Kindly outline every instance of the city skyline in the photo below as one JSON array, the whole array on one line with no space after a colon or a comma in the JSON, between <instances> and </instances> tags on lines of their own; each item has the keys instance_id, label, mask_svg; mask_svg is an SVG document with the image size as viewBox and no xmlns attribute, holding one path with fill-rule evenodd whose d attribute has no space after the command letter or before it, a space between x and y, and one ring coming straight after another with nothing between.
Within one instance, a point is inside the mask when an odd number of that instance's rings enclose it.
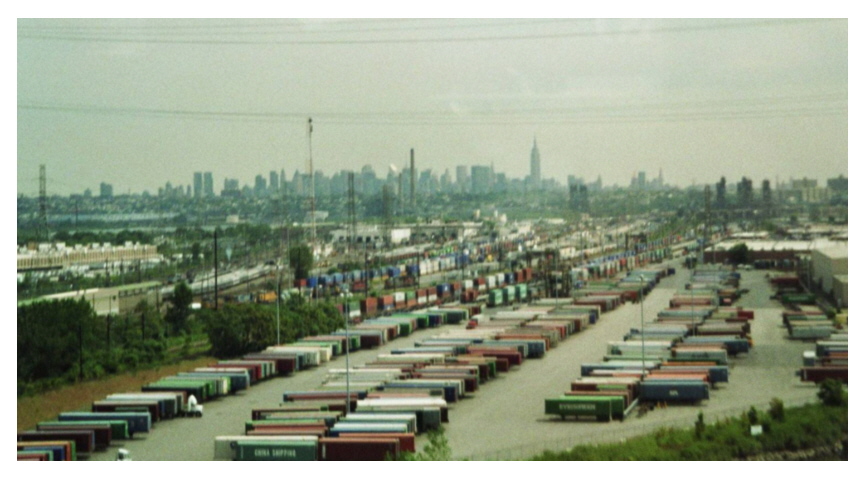
<instances>
[{"instance_id":1,"label":"city skyline","mask_svg":"<svg viewBox=\"0 0 865 479\"><path fill-rule=\"evenodd\" d=\"M417 169L456 173L459 165L491 165L510 179L530 176L529 152L536 137L541 152L542 176L565 184L568 174L627 187L636 171L664 171L664 183L679 187L716 182L719 177L763 179L790 176L815 178L820 182L847 174L847 19L791 19L598 20L594 19L425 20L202 20L18 19L18 124L17 193L37 195L39 164L47 165L49 194L67 195L108 183L119 193L157 189L170 179L189 181L195 171L214 171L214 185L229 177L250 185L258 172L308 170L311 150L314 168L330 175L345 168L357 172L368 163L378 172L409 166L409 151L414 148ZM308 119L315 125L309 144Z\"/></svg>"}]
</instances>

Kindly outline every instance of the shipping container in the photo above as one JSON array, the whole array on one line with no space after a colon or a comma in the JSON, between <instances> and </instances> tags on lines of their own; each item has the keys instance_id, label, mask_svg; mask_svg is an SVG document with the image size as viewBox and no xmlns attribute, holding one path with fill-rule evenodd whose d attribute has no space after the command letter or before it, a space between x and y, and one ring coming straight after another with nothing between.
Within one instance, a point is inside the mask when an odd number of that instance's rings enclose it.
<instances>
[{"instance_id":1,"label":"shipping container","mask_svg":"<svg viewBox=\"0 0 865 479\"><path fill-rule=\"evenodd\" d=\"M92 432L95 444L93 448L103 450L111 445L112 438L112 427L106 423L101 425L89 423L89 424L62 422L56 422L52 424L43 422L36 425L36 431L83 431Z\"/></svg>"},{"instance_id":2,"label":"shipping container","mask_svg":"<svg viewBox=\"0 0 865 479\"><path fill-rule=\"evenodd\" d=\"M69 421L42 421L37 424L37 431L44 427L60 426L69 427L107 426L111 429L111 440L131 439L128 421L122 420L88 421L87 420L73 422Z\"/></svg>"},{"instance_id":3,"label":"shipping container","mask_svg":"<svg viewBox=\"0 0 865 479\"><path fill-rule=\"evenodd\" d=\"M322 438L319 442L320 460L327 461L377 461L392 460L400 455L400 439L391 437L337 437L335 438Z\"/></svg>"},{"instance_id":4,"label":"shipping container","mask_svg":"<svg viewBox=\"0 0 865 479\"><path fill-rule=\"evenodd\" d=\"M318 459L318 441L299 438L276 441L265 441L260 438L250 438L246 440L236 442L234 446L234 459L241 461L259 460L274 461L280 460L297 461L313 461Z\"/></svg>"},{"instance_id":5,"label":"shipping container","mask_svg":"<svg viewBox=\"0 0 865 479\"><path fill-rule=\"evenodd\" d=\"M640 399L646 401L672 401L695 402L709 399L709 384L703 381L687 380L669 380L667 381L643 381L640 389Z\"/></svg>"},{"instance_id":6,"label":"shipping container","mask_svg":"<svg viewBox=\"0 0 865 479\"><path fill-rule=\"evenodd\" d=\"M78 454L88 454L94 452L96 448L95 434L93 430L53 430L49 431L25 431L17 433L17 442L38 441L72 441L75 445L76 450Z\"/></svg>"},{"instance_id":7,"label":"shipping container","mask_svg":"<svg viewBox=\"0 0 865 479\"><path fill-rule=\"evenodd\" d=\"M74 441L70 440L44 440L40 441L17 441L17 451L22 451L26 453L50 453L52 461L73 461L78 460L76 445Z\"/></svg>"},{"instance_id":8,"label":"shipping container","mask_svg":"<svg viewBox=\"0 0 865 479\"><path fill-rule=\"evenodd\" d=\"M128 429L131 438L136 433L146 433L150 432L151 426L151 417L149 413L143 412L63 412L58 415L58 420L65 422L80 421L121 420L127 421Z\"/></svg>"},{"instance_id":9,"label":"shipping container","mask_svg":"<svg viewBox=\"0 0 865 479\"><path fill-rule=\"evenodd\" d=\"M612 418L613 401L618 401L623 402L621 397L617 398L612 396L590 397L592 396L572 396L564 395L557 398L545 399L545 414L551 414L560 416L563 420L567 416L572 416L576 417L585 416L590 416L594 417L599 421L610 421Z\"/></svg>"}]
</instances>

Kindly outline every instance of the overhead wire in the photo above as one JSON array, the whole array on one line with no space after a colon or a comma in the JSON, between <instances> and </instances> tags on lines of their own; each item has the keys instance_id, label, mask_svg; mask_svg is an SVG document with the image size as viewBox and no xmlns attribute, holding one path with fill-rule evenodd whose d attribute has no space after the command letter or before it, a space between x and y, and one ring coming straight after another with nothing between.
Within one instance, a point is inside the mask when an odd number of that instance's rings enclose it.
<instances>
[{"instance_id":1,"label":"overhead wire","mask_svg":"<svg viewBox=\"0 0 865 479\"><path fill-rule=\"evenodd\" d=\"M229 111L170 109L63 104L50 104L19 101L18 110L53 112L80 113L182 119L269 122L301 121L311 117L333 124L379 124L398 125L487 124L562 123L657 122L704 120L734 120L837 115L845 115L847 111L847 94L822 94L818 95L682 102L633 105L618 105L546 108L479 109L463 107L458 110L337 112L333 111Z\"/></svg>"},{"instance_id":2,"label":"overhead wire","mask_svg":"<svg viewBox=\"0 0 865 479\"><path fill-rule=\"evenodd\" d=\"M395 38L315 39L284 39L280 38L256 39L206 38L196 39L161 37L151 38L120 36L101 36L40 33L18 32L18 38L36 40L57 40L79 42L137 43L154 44L246 45L342 45L365 44L403 44L471 42L529 40L612 36L642 34L656 34L734 29L773 26L788 26L805 23L836 21L836 19L763 19L761 20L735 20L699 25L691 24L633 28L614 30L600 29L574 31L483 35L419 38L415 37ZM220 32L208 32L211 36ZM349 31L349 33L357 33L360 31Z\"/></svg>"}]
</instances>

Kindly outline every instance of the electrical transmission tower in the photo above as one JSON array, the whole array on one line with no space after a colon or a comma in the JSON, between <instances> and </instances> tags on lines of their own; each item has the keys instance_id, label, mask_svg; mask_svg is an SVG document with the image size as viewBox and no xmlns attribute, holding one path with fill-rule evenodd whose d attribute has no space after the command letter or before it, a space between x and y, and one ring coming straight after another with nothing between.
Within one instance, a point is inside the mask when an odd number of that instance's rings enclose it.
<instances>
[{"instance_id":1,"label":"electrical transmission tower","mask_svg":"<svg viewBox=\"0 0 865 479\"><path fill-rule=\"evenodd\" d=\"M354 172L349 172L348 174L349 220L350 220L348 249L351 254L354 250L354 243L357 237L357 227L356 208L355 189Z\"/></svg>"},{"instance_id":2,"label":"electrical transmission tower","mask_svg":"<svg viewBox=\"0 0 865 479\"><path fill-rule=\"evenodd\" d=\"M37 227L37 239L40 241L47 241L49 236L47 216L47 191L46 168L44 164L39 166L39 215Z\"/></svg>"}]
</instances>

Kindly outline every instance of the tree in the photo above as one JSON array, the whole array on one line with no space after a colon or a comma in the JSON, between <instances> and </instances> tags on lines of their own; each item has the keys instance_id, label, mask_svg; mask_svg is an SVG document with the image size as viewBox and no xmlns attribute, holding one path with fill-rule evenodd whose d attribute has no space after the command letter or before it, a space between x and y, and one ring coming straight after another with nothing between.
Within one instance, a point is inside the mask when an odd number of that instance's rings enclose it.
<instances>
[{"instance_id":1,"label":"tree","mask_svg":"<svg viewBox=\"0 0 865 479\"><path fill-rule=\"evenodd\" d=\"M267 306L251 303L229 304L216 311L207 311L203 320L212 348L212 355L221 358L228 358L240 356L250 352L259 351L274 343L275 339L275 316L273 310Z\"/></svg>"},{"instance_id":2,"label":"tree","mask_svg":"<svg viewBox=\"0 0 865 479\"><path fill-rule=\"evenodd\" d=\"M201 255L201 243L196 241L192 244L191 249L191 264L199 264Z\"/></svg>"},{"instance_id":3,"label":"tree","mask_svg":"<svg viewBox=\"0 0 865 479\"><path fill-rule=\"evenodd\" d=\"M825 406L842 406L845 402L845 396L842 383L840 381L833 379L828 379L820 383L818 394L818 397Z\"/></svg>"},{"instance_id":4,"label":"tree","mask_svg":"<svg viewBox=\"0 0 865 479\"><path fill-rule=\"evenodd\" d=\"M19 384L44 379L65 377L69 379L84 377L84 363L104 349L104 325L94 312L90 303L83 299L66 299L51 301L40 301L17 309L17 363Z\"/></svg>"},{"instance_id":5,"label":"tree","mask_svg":"<svg viewBox=\"0 0 865 479\"><path fill-rule=\"evenodd\" d=\"M732 264L747 264L749 261L749 250L746 244L742 243L739 243L730 248L729 253L729 259Z\"/></svg>"},{"instance_id":6,"label":"tree","mask_svg":"<svg viewBox=\"0 0 865 479\"><path fill-rule=\"evenodd\" d=\"M306 245L295 245L297 246L292 246L289 252L289 258L291 266L294 268L294 278L307 278L311 271L313 264L313 255L311 249Z\"/></svg>"},{"instance_id":7,"label":"tree","mask_svg":"<svg viewBox=\"0 0 865 479\"><path fill-rule=\"evenodd\" d=\"M180 282L175 285L173 296L171 300L171 306L166 315L166 320L172 328L172 334L176 334L188 331L187 319L190 313L193 296L192 291L185 282Z\"/></svg>"},{"instance_id":8,"label":"tree","mask_svg":"<svg viewBox=\"0 0 865 479\"><path fill-rule=\"evenodd\" d=\"M783 401L779 398L775 397L770 402L770 407L769 414L772 419L778 422L783 422L785 417L784 405Z\"/></svg>"},{"instance_id":9,"label":"tree","mask_svg":"<svg viewBox=\"0 0 865 479\"><path fill-rule=\"evenodd\" d=\"M704 415L701 410L698 415L698 419L695 423L695 435L697 439L701 439L705 433L706 425L704 421Z\"/></svg>"}]
</instances>

